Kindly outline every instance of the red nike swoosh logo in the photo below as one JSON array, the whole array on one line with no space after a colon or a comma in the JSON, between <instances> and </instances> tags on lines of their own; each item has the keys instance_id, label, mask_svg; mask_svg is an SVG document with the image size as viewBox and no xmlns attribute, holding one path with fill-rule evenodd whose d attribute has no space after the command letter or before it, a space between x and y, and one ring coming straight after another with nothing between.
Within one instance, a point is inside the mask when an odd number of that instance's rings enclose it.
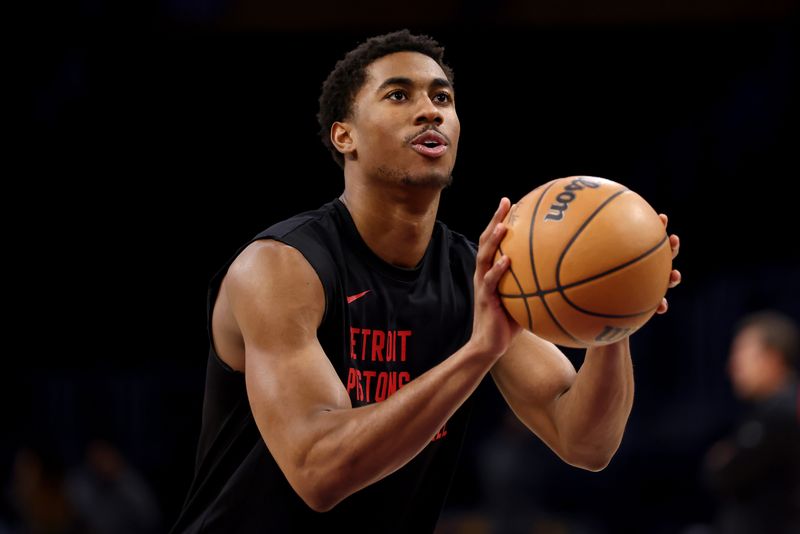
<instances>
[{"instance_id":1,"label":"red nike swoosh logo","mask_svg":"<svg viewBox=\"0 0 800 534\"><path fill-rule=\"evenodd\" d=\"M372 290L367 290L360 293L350 296L347 297L347 303L349 304L360 298L364 296Z\"/></svg>"}]
</instances>

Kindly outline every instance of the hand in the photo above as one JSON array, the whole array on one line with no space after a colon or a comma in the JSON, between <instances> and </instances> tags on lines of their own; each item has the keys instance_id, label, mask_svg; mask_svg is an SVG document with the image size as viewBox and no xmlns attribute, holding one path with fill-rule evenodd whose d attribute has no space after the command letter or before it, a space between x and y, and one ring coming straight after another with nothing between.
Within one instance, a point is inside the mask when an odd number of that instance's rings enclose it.
<instances>
[{"instance_id":1,"label":"hand","mask_svg":"<svg viewBox=\"0 0 800 534\"><path fill-rule=\"evenodd\" d=\"M673 260L676 258L679 252L680 245L680 241L677 235L674 234L669 236L670 247L671 247ZM668 288L675 288L681 281L681 273L677 270L672 269L670 276ZM668 309L668 303L666 298L662 298L662 300L656 311L657 314L664 314ZM663 214L659 214L660 217L666 229L668 221L667 215Z\"/></svg>"},{"instance_id":2,"label":"hand","mask_svg":"<svg viewBox=\"0 0 800 534\"><path fill-rule=\"evenodd\" d=\"M507 313L497 293L497 285L501 277L510 267L510 258L504 255L495 263L494 258L499 245L507 231L507 227L502 223L511 206L509 199L504 197L488 226L480 236L474 278L474 289L475 295L473 328L471 342L477 345L478 350L490 355L496 359L505 353L515 336L520 332L521 328L515 320Z\"/></svg>"}]
</instances>

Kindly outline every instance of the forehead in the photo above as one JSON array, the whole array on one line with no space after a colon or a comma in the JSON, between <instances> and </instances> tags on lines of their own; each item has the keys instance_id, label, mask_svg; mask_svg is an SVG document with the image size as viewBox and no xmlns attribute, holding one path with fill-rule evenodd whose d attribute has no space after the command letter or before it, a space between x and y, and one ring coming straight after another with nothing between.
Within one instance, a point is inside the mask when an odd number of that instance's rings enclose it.
<instances>
[{"instance_id":1,"label":"forehead","mask_svg":"<svg viewBox=\"0 0 800 534\"><path fill-rule=\"evenodd\" d=\"M436 78L448 79L443 70L433 58L419 52L403 51L383 56L369 65L366 70L367 78L365 82L365 88L376 88L385 80L392 77L403 77L411 79L414 83L426 83Z\"/></svg>"},{"instance_id":2,"label":"forehead","mask_svg":"<svg viewBox=\"0 0 800 534\"><path fill-rule=\"evenodd\" d=\"M761 345L761 333L758 328L751 326L741 331L736 337L734 341L734 346L737 348L743 348L746 346Z\"/></svg>"}]
</instances>

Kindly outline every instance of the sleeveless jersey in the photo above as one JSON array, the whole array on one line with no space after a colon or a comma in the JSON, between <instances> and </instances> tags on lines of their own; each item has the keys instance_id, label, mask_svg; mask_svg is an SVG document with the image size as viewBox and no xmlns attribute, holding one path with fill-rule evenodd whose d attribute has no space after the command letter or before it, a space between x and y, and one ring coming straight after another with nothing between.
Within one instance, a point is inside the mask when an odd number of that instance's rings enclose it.
<instances>
[{"instance_id":1,"label":"sleeveless jersey","mask_svg":"<svg viewBox=\"0 0 800 534\"><path fill-rule=\"evenodd\" d=\"M211 312L222 280L232 262L247 245L258 239L274 239L297 249L314 269L322 282L325 296L325 314L316 335L355 407L382 401L460 348L470 337L472 328L475 245L437 220L427 251L416 269L402 269L383 261L364 243L345 205L337 199L314 211L303 213L269 227L244 245L211 280L208 295L208 330L211 337ZM474 397L467 400L421 452L398 471L346 498L331 510L323 513L312 511L293 490L269 452L255 424L246 393L244 375L228 367L214 351L212 341L208 361L201 430L192 485L179 518L172 532L317 532L324 528L332 532L432 532L444 503L457 462ZM286 376L285 388L306 387Z\"/></svg>"}]
</instances>

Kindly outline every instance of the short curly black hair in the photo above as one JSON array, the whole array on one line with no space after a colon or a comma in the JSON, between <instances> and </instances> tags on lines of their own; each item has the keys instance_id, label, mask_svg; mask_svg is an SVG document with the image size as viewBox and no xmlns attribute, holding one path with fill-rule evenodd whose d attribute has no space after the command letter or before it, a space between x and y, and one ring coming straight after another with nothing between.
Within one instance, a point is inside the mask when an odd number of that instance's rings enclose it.
<instances>
[{"instance_id":1,"label":"short curly black hair","mask_svg":"<svg viewBox=\"0 0 800 534\"><path fill-rule=\"evenodd\" d=\"M319 110L317 117L320 127L320 135L323 145L329 149L334 159L340 167L344 168L344 156L335 148L330 139L330 130L333 123L349 118L355 96L365 81L367 67L377 59L396 52L413 51L427 55L436 61L444 72L451 84L455 81L452 69L443 61L444 47L431 37L424 35L413 35L406 29L370 38L346 54L336 65L323 84L319 102Z\"/></svg>"}]
</instances>

